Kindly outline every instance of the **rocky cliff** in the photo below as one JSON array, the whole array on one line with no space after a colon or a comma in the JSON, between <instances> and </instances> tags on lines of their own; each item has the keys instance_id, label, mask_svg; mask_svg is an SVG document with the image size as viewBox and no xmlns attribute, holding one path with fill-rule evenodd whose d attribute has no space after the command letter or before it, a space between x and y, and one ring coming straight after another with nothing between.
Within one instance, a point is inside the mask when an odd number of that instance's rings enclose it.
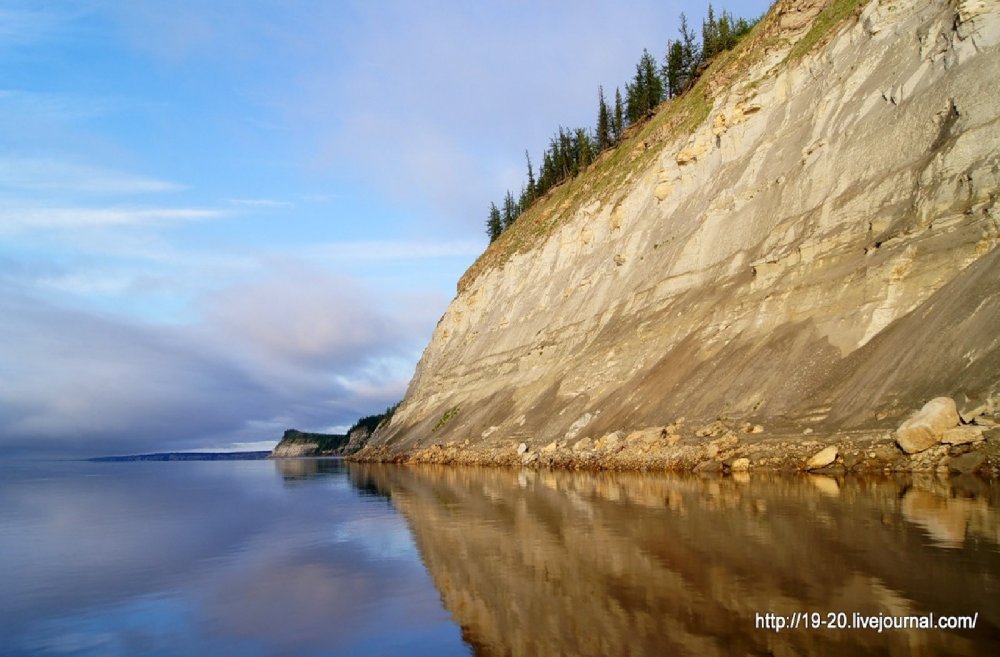
<instances>
[{"instance_id":1,"label":"rocky cliff","mask_svg":"<svg viewBox=\"0 0 1000 657\"><path fill-rule=\"evenodd\" d=\"M780 0L737 49L718 58L687 95L670 101L580 176L537 201L467 272L421 359L402 406L361 456L391 459L436 445L457 450L506 450L524 459L547 448L591 452L638 431L661 427L656 436L706 441L719 432L693 433L712 420L767 436L888 430L932 396L952 396L963 413L989 419L1000 403L1000 108L1000 4L994 0Z\"/></svg>"},{"instance_id":2,"label":"rocky cliff","mask_svg":"<svg viewBox=\"0 0 1000 657\"><path fill-rule=\"evenodd\" d=\"M355 427L347 434L325 434L301 432L293 429L286 430L281 440L272 451L271 458L287 458L307 456L343 456L353 454L363 447L370 436L370 432L367 427Z\"/></svg>"}]
</instances>

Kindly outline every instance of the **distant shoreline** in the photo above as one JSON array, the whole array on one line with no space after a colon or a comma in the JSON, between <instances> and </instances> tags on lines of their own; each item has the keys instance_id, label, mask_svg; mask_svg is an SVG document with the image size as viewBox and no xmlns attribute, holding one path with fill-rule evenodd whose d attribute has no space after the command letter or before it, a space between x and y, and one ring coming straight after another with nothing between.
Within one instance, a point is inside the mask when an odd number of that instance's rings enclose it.
<instances>
[{"instance_id":1,"label":"distant shoreline","mask_svg":"<svg viewBox=\"0 0 1000 657\"><path fill-rule=\"evenodd\" d=\"M272 451L250 451L246 452L175 452L97 457L82 459L89 462L119 462L142 461L210 461L233 460L264 460L270 455Z\"/></svg>"}]
</instances>

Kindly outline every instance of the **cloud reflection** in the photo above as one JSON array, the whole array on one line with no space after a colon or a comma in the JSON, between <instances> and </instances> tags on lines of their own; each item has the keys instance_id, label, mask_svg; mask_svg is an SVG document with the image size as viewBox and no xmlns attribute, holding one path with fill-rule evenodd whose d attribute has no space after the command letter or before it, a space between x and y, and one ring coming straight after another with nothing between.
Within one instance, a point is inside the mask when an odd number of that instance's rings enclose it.
<instances>
[{"instance_id":1,"label":"cloud reflection","mask_svg":"<svg viewBox=\"0 0 1000 657\"><path fill-rule=\"evenodd\" d=\"M328 469L287 489L273 462L42 464L7 474L0 492L0 611L0 631L13 654L134 654L146 652L169 655L224 654L264 655L359 654L395 641L411 641L418 653L436 646L453 655L467 652L415 552L404 521L383 500L361 496L347 483L344 467Z\"/></svg>"}]
</instances>

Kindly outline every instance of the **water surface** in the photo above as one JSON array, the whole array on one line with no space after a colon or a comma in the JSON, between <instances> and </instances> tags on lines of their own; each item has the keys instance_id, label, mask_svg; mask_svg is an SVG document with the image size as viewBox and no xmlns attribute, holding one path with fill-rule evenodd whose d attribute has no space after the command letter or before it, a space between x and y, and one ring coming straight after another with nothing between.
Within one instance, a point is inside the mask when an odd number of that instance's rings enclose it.
<instances>
[{"instance_id":1,"label":"water surface","mask_svg":"<svg viewBox=\"0 0 1000 657\"><path fill-rule=\"evenodd\" d=\"M0 655L455 655L1000 654L1000 490L977 480L730 477L708 479L642 474L597 474L456 468L345 465L338 460L247 461L243 462L7 463L0 466ZM759 626L758 615L796 612L883 614L978 614L976 630L948 630L770 629Z\"/></svg>"},{"instance_id":2,"label":"water surface","mask_svg":"<svg viewBox=\"0 0 1000 657\"><path fill-rule=\"evenodd\" d=\"M6 463L0 471L0 655L284 655L464 655L471 654L424 569L405 522L387 499L353 486L341 461L307 461L64 463Z\"/></svg>"}]
</instances>

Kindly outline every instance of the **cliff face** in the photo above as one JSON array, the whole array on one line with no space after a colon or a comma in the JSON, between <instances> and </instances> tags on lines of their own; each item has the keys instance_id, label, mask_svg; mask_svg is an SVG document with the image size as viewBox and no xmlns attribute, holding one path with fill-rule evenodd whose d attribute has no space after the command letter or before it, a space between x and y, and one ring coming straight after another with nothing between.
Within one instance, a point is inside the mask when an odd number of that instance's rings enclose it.
<instances>
[{"instance_id":1,"label":"cliff face","mask_svg":"<svg viewBox=\"0 0 1000 657\"><path fill-rule=\"evenodd\" d=\"M524 442L531 449L559 440L597 439L614 431L669 424L683 415L692 424L720 417L763 424L767 431L814 429L817 433L892 426L932 396L950 395L964 408L1000 406L1000 207L1000 45L1000 4L987 0L871 0L828 30L829 1L780 1L743 44L714 64L687 98L671 101L612 153L605 153L586 173L537 202L472 267L425 350L403 404L373 443L394 454L437 443L495 445Z\"/></svg>"},{"instance_id":2,"label":"cliff face","mask_svg":"<svg viewBox=\"0 0 1000 657\"><path fill-rule=\"evenodd\" d=\"M272 451L271 458L287 458L307 456L343 456L353 454L363 447L370 435L368 428L360 427L345 435L337 434L322 434L301 432L293 429L286 430L281 440Z\"/></svg>"}]
</instances>

